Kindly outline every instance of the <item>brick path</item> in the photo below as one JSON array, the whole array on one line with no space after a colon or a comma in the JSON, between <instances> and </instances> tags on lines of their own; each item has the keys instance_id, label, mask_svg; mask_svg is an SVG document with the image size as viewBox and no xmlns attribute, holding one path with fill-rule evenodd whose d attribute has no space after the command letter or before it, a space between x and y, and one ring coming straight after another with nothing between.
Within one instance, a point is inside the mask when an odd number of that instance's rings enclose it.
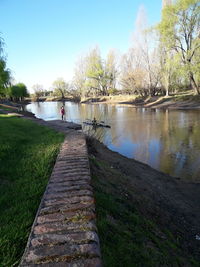
<instances>
[{"instance_id":1,"label":"brick path","mask_svg":"<svg viewBox=\"0 0 200 267\"><path fill-rule=\"evenodd\" d=\"M56 266L77 267L75 266L94 267L101 266L101 259L99 242L95 220L95 209L93 191L89 181L91 181L85 137L80 133L70 130L67 135L61 149L45 192L38 210L20 266ZM58 121L53 125L58 128L66 123ZM61 131L67 130L64 127Z\"/></svg>"}]
</instances>

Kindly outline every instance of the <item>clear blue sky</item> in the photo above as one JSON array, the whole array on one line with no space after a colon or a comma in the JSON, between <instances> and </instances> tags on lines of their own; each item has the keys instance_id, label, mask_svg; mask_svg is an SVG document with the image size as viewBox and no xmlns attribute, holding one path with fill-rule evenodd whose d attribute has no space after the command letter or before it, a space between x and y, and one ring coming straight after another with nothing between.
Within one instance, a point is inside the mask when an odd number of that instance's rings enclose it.
<instances>
[{"instance_id":1,"label":"clear blue sky","mask_svg":"<svg viewBox=\"0 0 200 267\"><path fill-rule=\"evenodd\" d=\"M133 33L136 16L139 8L142 4L146 9L149 25L157 23L160 19L162 1L156 0L149 1L147 0L0 0L0 29L1 35L6 43L5 50L7 54L7 65L11 69L16 82L24 82L30 91L32 85L37 83L43 85L45 89L48 89L56 78L63 77L66 81L72 78L74 66L79 55L87 52L89 48L93 47L98 44L104 57L111 48L117 49L122 53L126 51L130 45L131 35Z\"/></svg>"}]
</instances>

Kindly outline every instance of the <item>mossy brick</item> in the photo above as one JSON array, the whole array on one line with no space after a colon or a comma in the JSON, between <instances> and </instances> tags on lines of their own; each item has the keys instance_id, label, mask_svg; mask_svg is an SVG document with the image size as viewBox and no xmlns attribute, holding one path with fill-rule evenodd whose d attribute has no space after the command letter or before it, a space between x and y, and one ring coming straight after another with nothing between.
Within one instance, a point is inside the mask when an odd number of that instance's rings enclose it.
<instances>
[{"instance_id":1,"label":"mossy brick","mask_svg":"<svg viewBox=\"0 0 200 267\"><path fill-rule=\"evenodd\" d=\"M94 200L93 200L89 202L76 203L74 204L62 204L50 206L41 208L40 213L41 214L48 214L60 211L61 212L73 211L80 210L84 210L88 209L92 210L95 209Z\"/></svg>"},{"instance_id":2,"label":"mossy brick","mask_svg":"<svg viewBox=\"0 0 200 267\"><path fill-rule=\"evenodd\" d=\"M37 247L46 245L51 246L55 245L68 243L69 244L83 244L92 243L92 242L97 244L99 243L99 239L97 233L93 231L80 232L79 230L79 232L75 232L64 234L66 235L60 234L56 234L58 233L52 234L45 234L38 236L34 237L31 241L32 248L33 247Z\"/></svg>"},{"instance_id":3,"label":"mossy brick","mask_svg":"<svg viewBox=\"0 0 200 267\"><path fill-rule=\"evenodd\" d=\"M74 195L73 192L74 191L76 195L78 189L79 190L87 190L87 184L83 184L81 185L66 187L67 186L62 187L58 187L56 186L53 188L48 188L47 193L48 194L61 193L68 192L68 195Z\"/></svg>"},{"instance_id":4,"label":"mossy brick","mask_svg":"<svg viewBox=\"0 0 200 267\"><path fill-rule=\"evenodd\" d=\"M73 190L69 190L61 192L53 192L49 191L49 192L46 196L44 201L51 200L51 199L55 199L70 198L76 196L93 196L93 193L90 187L86 186L75 186L74 185Z\"/></svg>"},{"instance_id":5,"label":"mossy brick","mask_svg":"<svg viewBox=\"0 0 200 267\"><path fill-rule=\"evenodd\" d=\"M56 205L69 203L69 204L86 203L91 203L93 201L93 197L89 196L75 196L71 197L59 199L53 198L54 199L44 200L43 206L44 204L44 207Z\"/></svg>"},{"instance_id":6,"label":"mossy brick","mask_svg":"<svg viewBox=\"0 0 200 267\"><path fill-rule=\"evenodd\" d=\"M42 215L37 217L37 221L36 219L37 224L41 224L51 222L75 220L77 220L83 221L89 220L87 221L92 220L96 218L94 211L82 210L84 211L77 211L65 213L64 212L62 213L58 212L51 214Z\"/></svg>"},{"instance_id":7,"label":"mossy brick","mask_svg":"<svg viewBox=\"0 0 200 267\"><path fill-rule=\"evenodd\" d=\"M57 222L40 224L35 226L34 229L33 233L36 235L44 234L53 232L54 233L64 232L66 233L71 231L71 232L80 230L85 231L97 231L97 229L94 221L84 222L79 223L79 222L64 221L62 222Z\"/></svg>"}]
</instances>

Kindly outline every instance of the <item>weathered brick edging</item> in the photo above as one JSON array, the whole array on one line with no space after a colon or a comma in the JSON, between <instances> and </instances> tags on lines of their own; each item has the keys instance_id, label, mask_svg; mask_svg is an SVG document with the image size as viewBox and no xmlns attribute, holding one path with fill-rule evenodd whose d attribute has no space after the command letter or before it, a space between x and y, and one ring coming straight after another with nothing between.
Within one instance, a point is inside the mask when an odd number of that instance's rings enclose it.
<instances>
[{"instance_id":1,"label":"weathered brick edging","mask_svg":"<svg viewBox=\"0 0 200 267\"><path fill-rule=\"evenodd\" d=\"M91 178L90 175L88 158L85 137L81 134L74 132L67 135L61 149L45 192L38 210L20 266L71 266L101 266L100 251L99 241L95 221L95 209L93 193L90 183Z\"/></svg>"}]
</instances>

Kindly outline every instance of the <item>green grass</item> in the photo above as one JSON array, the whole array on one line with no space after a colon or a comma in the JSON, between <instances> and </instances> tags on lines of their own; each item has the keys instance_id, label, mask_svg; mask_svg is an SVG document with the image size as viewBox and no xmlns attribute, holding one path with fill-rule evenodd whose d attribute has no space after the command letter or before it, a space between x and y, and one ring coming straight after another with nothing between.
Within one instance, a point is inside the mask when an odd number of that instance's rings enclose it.
<instances>
[{"instance_id":1,"label":"green grass","mask_svg":"<svg viewBox=\"0 0 200 267\"><path fill-rule=\"evenodd\" d=\"M97 225L99 234L103 263L105 267L116 266L122 267L149 266L195 266L199 266L197 262L190 257L184 254L179 243L167 229L161 229L157 224L140 213L134 200L134 193L129 190L127 177L117 170L112 168L104 161L94 158L90 158L90 164L96 204L97 218Z\"/></svg>"},{"instance_id":2,"label":"green grass","mask_svg":"<svg viewBox=\"0 0 200 267\"><path fill-rule=\"evenodd\" d=\"M16 115L12 114L0 114L0 118L5 118L12 117L16 117Z\"/></svg>"},{"instance_id":3,"label":"green grass","mask_svg":"<svg viewBox=\"0 0 200 267\"><path fill-rule=\"evenodd\" d=\"M0 266L16 266L19 262L24 250L36 212L43 194L61 144L64 138L63 134L57 133L43 126L39 126L32 122L21 118L9 117L1 114L0 119L0 212L1 216L0 225Z\"/></svg>"}]
</instances>

